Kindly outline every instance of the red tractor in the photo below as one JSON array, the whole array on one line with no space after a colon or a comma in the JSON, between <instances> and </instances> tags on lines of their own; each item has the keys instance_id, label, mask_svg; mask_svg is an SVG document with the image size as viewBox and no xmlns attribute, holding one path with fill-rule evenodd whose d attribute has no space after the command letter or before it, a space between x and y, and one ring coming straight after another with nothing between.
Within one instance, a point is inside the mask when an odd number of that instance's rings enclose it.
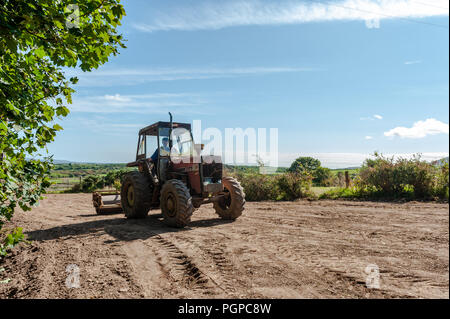
<instances>
[{"instance_id":1,"label":"red tractor","mask_svg":"<svg viewBox=\"0 0 450 319\"><path fill-rule=\"evenodd\" d=\"M127 164L128 167L137 167L138 171L127 173L123 178L120 196L121 200L121 207L127 218L146 218L150 209L160 207L164 221L167 225L175 227L185 227L190 221L194 210L203 204L212 203L217 214L222 218L228 220L234 220L240 216L244 210L245 198L244 190L235 178L223 176L223 166L220 156L200 156L202 145L194 144L190 124L172 122L172 116L170 112L170 122L157 122L140 130L135 161Z\"/></svg>"}]
</instances>

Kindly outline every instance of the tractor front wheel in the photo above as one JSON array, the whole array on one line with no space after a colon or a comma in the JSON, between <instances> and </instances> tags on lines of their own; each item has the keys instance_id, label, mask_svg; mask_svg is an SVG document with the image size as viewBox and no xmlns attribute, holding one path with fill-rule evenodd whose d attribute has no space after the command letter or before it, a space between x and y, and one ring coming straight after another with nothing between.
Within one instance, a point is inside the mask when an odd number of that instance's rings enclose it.
<instances>
[{"instance_id":1,"label":"tractor front wheel","mask_svg":"<svg viewBox=\"0 0 450 319\"><path fill-rule=\"evenodd\" d=\"M223 177L222 182L224 186L225 192L227 196L224 197L214 203L214 208L216 212L222 219L229 220L234 220L241 216L244 209L245 199L245 194L243 189L239 182L235 178L229 177Z\"/></svg>"},{"instance_id":2,"label":"tractor front wheel","mask_svg":"<svg viewBox=\"0 0 450 319\"><path fill-rule=\"evenodd\" d=\"M173 179L166 182L163 186L161 192L160 202L164 223L172 227L183 228L190 222L193 210L192 198L186 185L180 180Z\"/></svg>"},{"instance_id":3,"label":"tractor front wheel","mask_svg":"<svg viewBox=\"0 0 450 319\"><path fill-rule=\"evenodd\" d=\"M152 193L147 179L142 173L138 172L131 172L125 175L122 183L121 194L121 205L126 217L131 219L144 218L147 216L151 206L151 199Z\"/></svg>"}]
</instances>

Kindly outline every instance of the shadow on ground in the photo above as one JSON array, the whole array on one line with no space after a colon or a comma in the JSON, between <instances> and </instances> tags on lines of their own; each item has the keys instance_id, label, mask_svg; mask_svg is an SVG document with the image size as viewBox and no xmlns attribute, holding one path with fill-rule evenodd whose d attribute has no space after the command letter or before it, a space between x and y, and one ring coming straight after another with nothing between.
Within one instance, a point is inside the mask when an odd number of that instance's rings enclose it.
<instances>
[{"instance_id":1,"label":"shadow on ground","mask_svg":"<svg viewBox=\"0 0 450 319\"><path fill-rule=\"evenodd\" d=\"M218 225L226 224L232 222L217 218L193 221L186 227L181 229L170 227L164 224L160 214L150 215L144 219L137 219L115 218L89 221L80 223L76 223L45 229L27 232L28 239L38 241L43 241L59 239L67 239L73 236L94 235L101 235L104 233L111 235L115 240L106 240L105 243L113 243L119 241L130 241L138 239L144 240L163 233L189 231L194 228L205 227L212 227ZM87 217L98 217L98 215L88 214L78 216Z\"/></svg>"}]
</instances>

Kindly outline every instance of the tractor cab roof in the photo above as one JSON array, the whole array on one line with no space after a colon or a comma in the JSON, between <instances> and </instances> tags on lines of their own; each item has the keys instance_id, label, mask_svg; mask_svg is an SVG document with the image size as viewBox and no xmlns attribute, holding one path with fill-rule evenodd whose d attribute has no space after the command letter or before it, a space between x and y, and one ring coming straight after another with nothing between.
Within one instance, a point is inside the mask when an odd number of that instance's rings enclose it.
<instances>
[{"instance_id":1,"label":"tractor cab roof","mask_svg":"<svg viewBox=\"0 0 450 319\"><path fill-rule=\"evenodd\" d=\"M154 136L158 135L158 129L161 128L170 128L171 124L170 122L166 122L160 121L141 129L139 132L140 135L150 135ZM174 129L177 128L184 128L187 130L191 131L191 124L187 123L181 123L173 122L172 125Z\"/></svg>"}]
</instances>

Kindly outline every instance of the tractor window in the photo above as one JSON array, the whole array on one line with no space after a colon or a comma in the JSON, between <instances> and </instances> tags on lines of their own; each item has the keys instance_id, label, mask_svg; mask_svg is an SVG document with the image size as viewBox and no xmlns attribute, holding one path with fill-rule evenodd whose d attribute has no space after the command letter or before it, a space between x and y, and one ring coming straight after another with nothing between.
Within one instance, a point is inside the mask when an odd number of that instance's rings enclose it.
<instances>
[{"instance_id":1,"label":"tractor window","mask_svg":"<svg viewBox=\"0 0 450 319\"><path fill-rule=\"evenodd\" d=\"M138 156L146 155L145 154L145 140L143 135L141 135L140 134L139 139Z\"/></svg>"},{"instance_id":2,"label":"tractor window","mask_svg":"<svg viewBox=\"0 0 450 319\"><path fill-rule=\"evenodd\" d=\"M190 131L187 130L183 128L178 128L173 130L172 135L172 143L171 156L191 156L193 153L193 143Z\"/></svg>"},{"instance_id":3,"label":"tractor window","mask_svg":"<svg viewBox=\"0 0 450 319\"><path fill-rule=\"evenodd\" d=\"M157 137L155 136L150 135L146 135L146 158L150 158L157 149L158 145L157 144Z\"/></svg>"},{"instance_id":4,"label":"tractor window","mask_svg":"<svg viewBox=\"0 0 450 319\"><path fill-rule=\"evenodd\" d=\"M159 131L159 155L165 157L163 156L168 156L170 155L169 138L169 128L160 128Z\"/></svg>"}]
</instances>

